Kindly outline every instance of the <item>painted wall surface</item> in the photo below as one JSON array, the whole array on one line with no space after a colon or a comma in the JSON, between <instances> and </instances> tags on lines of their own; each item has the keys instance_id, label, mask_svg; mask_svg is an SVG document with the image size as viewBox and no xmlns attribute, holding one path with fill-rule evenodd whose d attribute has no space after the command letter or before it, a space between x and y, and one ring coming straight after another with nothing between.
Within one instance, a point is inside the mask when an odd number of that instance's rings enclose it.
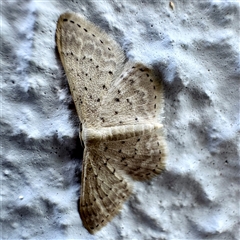
<instances>
[{"instance_id":1,"label":"painted wall surface","mask_svg":"<svg viewBox=\"0 0 240 240\"><path fill-rule=\"evenodd\" d=\"M1 239L130 239L205 239L228 240L239 239L239 169L239 106L239 25L240 7L238 1L175 1L173 6L169 1L139 1L135 0L121 1L86 1L80 0L66 1L15 0L1 2L1 151ZM80 180L83 149L78 136L79 122L68 86L66 77L56 49L55 37L56 23L59 15L68 10L81 13L115 39L123 49L128 58L151 66L162 76L165 92L164 123L168 148L166 171L151 181L134 183L134 194L125 204L120 214L109 224L95 235L90 235L83 226L78 211L78 202L81 184Z\"/></svg>"}]
</instances>

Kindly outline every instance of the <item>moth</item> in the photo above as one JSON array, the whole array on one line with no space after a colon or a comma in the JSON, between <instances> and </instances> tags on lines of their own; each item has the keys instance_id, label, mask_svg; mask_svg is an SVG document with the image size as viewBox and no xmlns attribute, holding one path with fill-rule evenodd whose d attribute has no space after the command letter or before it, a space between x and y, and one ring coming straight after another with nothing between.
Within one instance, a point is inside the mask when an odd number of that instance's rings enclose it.
<instances>
[{"instance_id":1,"label":"moth","mask_svg":"<svg viewBox=\"0 0 240 240\"><path fill-rule=\"evenodd\" d=\"M80 214L84 227L92 234L99 230L109 222L119 211L132 192L132 184L133 180L141 181L150 179L160 173L165 167L165 145L163 133L163 127L160 116L163 108L163 87L161 81L156 77L151 69L140 63L128 61L118 44L101 29L80 15L73 13L64 13L58 18L56 34L56 41L61 61L67 77L73 99L82 127L79 135L85 146L83 159L82 182L80 198Z\"/></svg>"}]
</instances>

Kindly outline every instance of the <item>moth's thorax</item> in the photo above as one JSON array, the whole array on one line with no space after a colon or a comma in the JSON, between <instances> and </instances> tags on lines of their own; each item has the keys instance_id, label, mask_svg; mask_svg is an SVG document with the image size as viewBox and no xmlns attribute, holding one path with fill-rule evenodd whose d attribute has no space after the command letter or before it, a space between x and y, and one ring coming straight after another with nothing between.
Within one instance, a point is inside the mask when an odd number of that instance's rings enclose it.
<instances>
[{"instance_id":1,"label":"moth's thorax","mask_svg":"<svg viewBox=\"0 0 240 240\"><path fill-rule=\"evenodd\" d=\"M82 130L80 138L82 139L86 146L88 143L92 143L100 141L115 141L127 139L129 138L151 133L153 131L155 131L162 128L163 126L162 124L154 123L152 124L147 124L129 125L119 126L96 128L87 128L83 126L82 125Z\"/></svg>"}]
</instances>

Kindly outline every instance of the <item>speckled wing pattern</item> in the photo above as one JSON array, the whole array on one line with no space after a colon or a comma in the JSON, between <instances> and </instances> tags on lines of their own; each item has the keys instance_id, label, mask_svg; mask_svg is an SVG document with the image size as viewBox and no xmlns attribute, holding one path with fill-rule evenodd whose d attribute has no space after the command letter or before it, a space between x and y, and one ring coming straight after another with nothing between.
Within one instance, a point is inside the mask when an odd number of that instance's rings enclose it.
<instances>
[{"instance_id":1,"label":"speckled wing pattern","mask_svg":"<svg viewBox=\"0 0 240 240\"><path fill-rule=\"evenodd\" d=\"M90 233L94 233L108 223L120 210L124 202L130 195L132 191L131 184L131 179L142 181L154 177L164 169L165 147L162 131L163 127L160 123L160 114L163 106L163 92L162 85L150 69L139 63L125 63L125 57L117 43L104 32L83 17L74 13L65 13L60 16L57 24L56 39L58 49L63 66L67 76L71 92L82 126L80 137L85 144L83 163L82 183L80 201L80 213L83 224Z\"/></svg>"}]
</instances>

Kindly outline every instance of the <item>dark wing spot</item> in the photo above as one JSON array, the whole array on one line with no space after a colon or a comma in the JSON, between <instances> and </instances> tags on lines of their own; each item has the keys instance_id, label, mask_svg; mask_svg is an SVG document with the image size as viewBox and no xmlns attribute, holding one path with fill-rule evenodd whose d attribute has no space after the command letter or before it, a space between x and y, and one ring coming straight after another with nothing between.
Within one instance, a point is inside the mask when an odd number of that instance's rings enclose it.
<instances>
[{"instance_id":1,"label":"dark wing spot","mask_svg":"<svg viewBox=\"0 0 240 240\"><path fill-rule=\"evenodd\" d=\"M84 31L87 32L88 32L88 30L84 28Z\"/></svg>"},{"instance_id":2,"label":"dark wing spot","mask_svg":"<svg viewBox=\"0 0 240 240\"><path fill-rule=\"evenodd\" d=\"M100 102L100 98L99 99L98 97L97 102Z\"/></svg>"},{"instance_id":3,"label":"dark wing spot","mask_svg":"<svg viewBox=\"0 0 240 240\"><path fill-rule=\"evenodd\" d=\"M101 40L100 41L103 45L103 41Z\"/></svg>"},{"instance_id":4,"label":"dark wing spot","mask_svg":"<svg viewBox=\"0 0 240 240\"><path fill-rule=\"evenodd\" d=\"M68 21L68 19L63 19L64 22Z\"/></svg>"},{"instance_id":5,"label":"dark wing spot","mask_svg":"<svg viewBox=\"0 0 240 240\"><path fill-rule=\"evenodd\" d=\"M150 78L150 82L153 82L152 78L151 80Z\"/></svg>"},{"instance_id":6,"label":"dark wing spot","mask_svg":"<svg viewBox=\"0 0 240 240\"><path fill-rule=\"evenodd\" d=\"M129 104L132 105L132 101L131 103L129 99L126 99Z\"/></svg>"},{"instance_id":7,"label":"dark wing spot","mask_svg":"<svg viewBox=\"0 0 240 240\"><path fill-rule=\"evenodd\" d=\"M112 75L114 73L111 71L109 71L109 74Z\"/></svg>"},{"instance_id":8,"label":"dark wing spot","mask_svg":"<svg viewBox=\"0 0 240 240\"><path fill-rule=\"evenodd\" d=\"M122 91L118 90L118 94L122 93L120 92Z\"/></svg>"},{"instance_id":9,"label":"dark wing spot","mask_svg":"<svg viewBox=\"0 0 240 240\"><path fill-rule=\"evenodd\" d=\"M108 46L108 50L111 51L111 50Z\"/></svg>"},{"instance_id":10,"label":"dark wing spot","mask_svg":"<svg viewBox=\"0 0 240 240\"><path fill-rule=\"evenodd\" d=\"M135 82L134 81L133 79L130 79L130 83L131 85Z\"/></svg>"},{"instance_id":11,"label":"dark wing spot","mask_svg":"<svg viewBox=\"0 0 240 240\"><path fill-rule=\"evenodd\" d=\"M119 114L118 113L118 111L115 111L115 115Z\"/></svg>"},{"instance_id":12,"label":"dark wing spot","mask_svg":"<svg viewBox=\"0 0 240 240\"><path fill-rule=\"evenodd\" d=\"M81 25L77 24L78 27L81 28Z\"/></svg>"},{"instance_id":13,"label":"dark wing spot","mask_svg":"<svg viewBox=\"0 0 240 240\"><path fill-rule=\"evenodd\" d=\"M156 104L154 104L154 108L156 109Z\"/></svg>"},{"instance_id":14,"label":"dark wing spot","mask_svg":"<svg viewBox=\"0 0 240 240\"><path fill-rule=\"evenodd\" d=\"M115 98L115 100L116 102L120 102L120 99L119 98Z\"/></svg>"},{"instance_id":15,"label":"dark wing spot","mask_svg":"<svg viewBox=\"0 0 240 240\"><path fill-rule=\"evenodd\" d=\"M74 23L74 21L70 20L71 23Z\"/></svg>"},{"instance_id":16,"label":"dark wing spot","mask_svg":"<svg viewBox=\"0 0 240 240\"><path fill-rule=\"evenodd\" d=\"M146 74L147 77L149 77L149 74Z\"/></svg>"},{"instance_id":17,"label":"dark wing spot","mask_svg":"<svg viewBox=\"0 0 240 240\"><path fill-rule=\"evenodd\" d=\"M140 71L143 72L145 70L141 68Z\"/></svg>"},{"instance_id":18,"label":"dark wing spot","mask_svg":"<svg viewBox=\"0 0 240 240\"><path fill-rule=\"evenodd\" d=\"M87 87L83 88L87 91Z\"/></svg>"},{"instance_id":19,"label":"dark wing spot","mask_svg":"<svg viewBox=\"0 0 240 240\"><path fill-rule=\"evenodd\" d=\"M99 68L98 64L96 67L97 68Z\"/></svg>"},{"instance_id":20,"label":"dark wing spot","mask_svg":"<svg viewBox=\"0 0 240 240\"><path fill-rule=\"evenodd\" d=\"M136 122L138 119L139 118L135 118Z\"/></svg>"},{"instance_id":21,"label":"dark wing spot","mask_svg":"<svg viewBox=\"0 0 240 240\"><path fill-rule=\"evenodd\" d=\"M96 37L94 36L96 35L92 34L93 37Z\"/></svg>"}]
</instances>

